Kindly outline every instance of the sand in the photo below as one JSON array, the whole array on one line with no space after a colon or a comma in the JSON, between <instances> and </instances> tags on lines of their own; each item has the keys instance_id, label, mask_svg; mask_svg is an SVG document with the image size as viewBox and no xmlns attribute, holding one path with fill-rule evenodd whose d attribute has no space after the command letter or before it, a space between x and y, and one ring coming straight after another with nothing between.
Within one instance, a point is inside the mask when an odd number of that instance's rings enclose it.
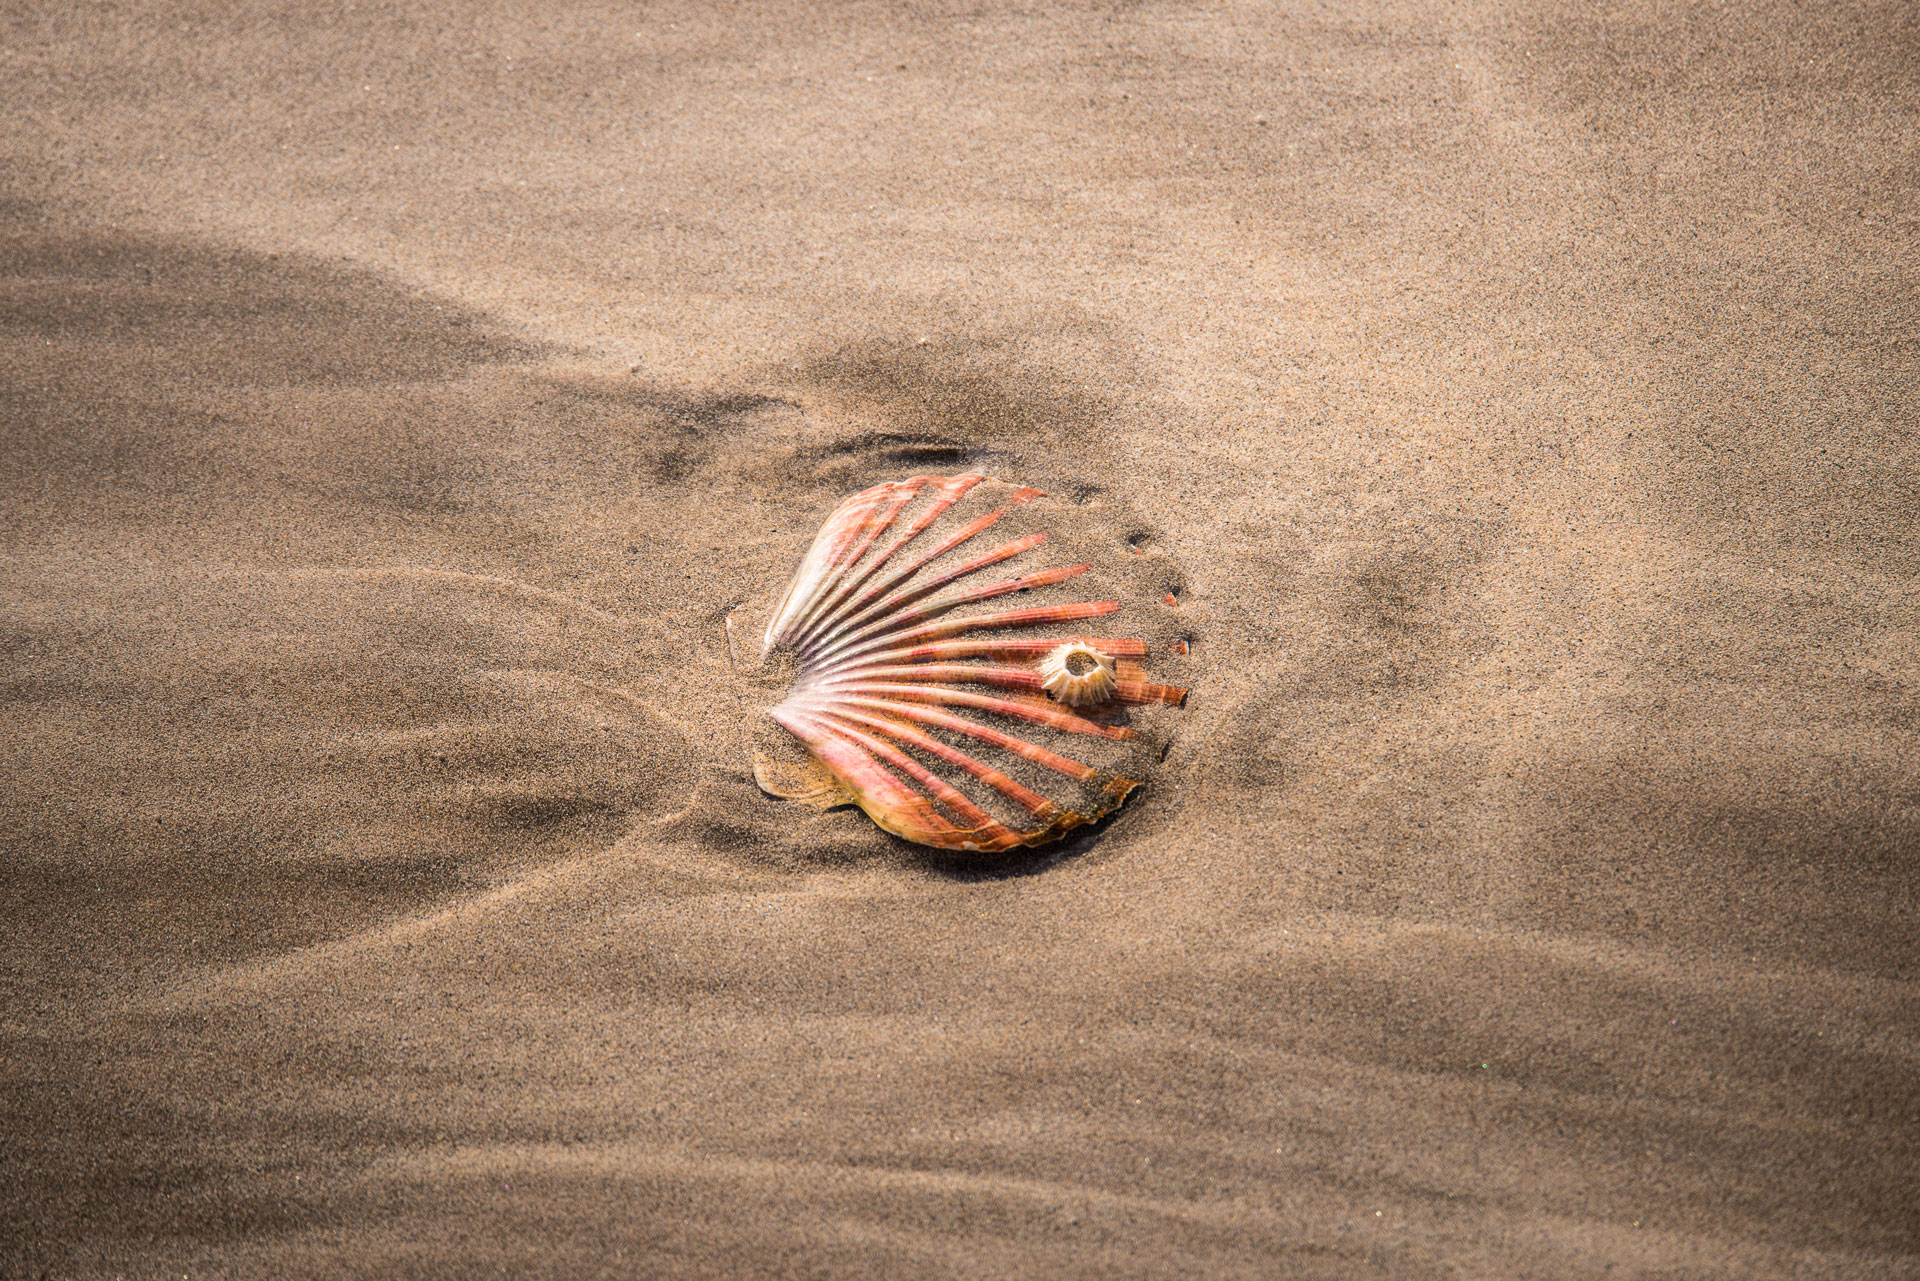
<instances>
[{"instance_id":1,"label":"sand","mask_svg":"<svg viewBox=\"0 0 1920 1281\"><path fill-rule=\"evenodd\" d=\"M13 10L0 34L0 1100L0 1277L1879 1277L1920 1275L1920 609L1919 18L1908 4L1458 5L1386 0L1353 5L63 6ZM759 793L748 760L773 691L728 661L726 616L773 600L839 497L879 479L967 470L1039 484L1140 545L1191 621L1190 697L1159 770L1114 822L1043 854L970 859L907 847L849 808L818 815Z\"/></svg>"}]
</instances>

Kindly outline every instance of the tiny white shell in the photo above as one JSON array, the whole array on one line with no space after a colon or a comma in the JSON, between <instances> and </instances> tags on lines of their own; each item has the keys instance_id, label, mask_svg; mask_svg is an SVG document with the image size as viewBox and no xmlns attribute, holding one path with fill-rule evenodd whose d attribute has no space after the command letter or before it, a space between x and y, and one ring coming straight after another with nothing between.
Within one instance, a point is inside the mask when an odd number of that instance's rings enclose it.
<instances>
[{"instance_id":1,"label":"tiny white shell","mask_svg":"<svg viewBox=\"0 0 1920 1281\"><path fill-rule=\"evenodd\" d=\"M1037 666L1042 688L1055 700L1076 709L1096 707L1110 700L1117 690L1114 658L1083 642L1067 642L1050 651Z\"/></svg>"}]
</instances>

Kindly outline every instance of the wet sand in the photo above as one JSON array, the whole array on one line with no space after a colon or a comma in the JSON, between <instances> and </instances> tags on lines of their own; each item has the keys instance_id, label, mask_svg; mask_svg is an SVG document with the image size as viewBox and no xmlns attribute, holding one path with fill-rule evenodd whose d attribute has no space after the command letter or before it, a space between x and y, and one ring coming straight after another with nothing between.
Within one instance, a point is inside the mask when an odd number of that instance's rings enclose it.
<instances>
[{"instance_id":1,"label":"wet sand","mask_svg":"<svg viewBox=\"0 0 1920 1281\"><path fill-rule=\"evenodd\" d=\"M0 1276L1882 1277L1920 1275L1920 608L1919 19L1903 4L1508 8L1392 3L1342 7L389 7L319 12L179 3L14 15L5 30L0 172L0 1116ZM958 858L901 844L851 808L817 814L759 793L748 760L778 692L736 670L724 620L767 608L836 501L875 480L972 470L1047 487L1085 526L1132 539L1191 627L1172 747L1144 790L1107 826L1037 855Z\"/></svg>"}]
</instances>

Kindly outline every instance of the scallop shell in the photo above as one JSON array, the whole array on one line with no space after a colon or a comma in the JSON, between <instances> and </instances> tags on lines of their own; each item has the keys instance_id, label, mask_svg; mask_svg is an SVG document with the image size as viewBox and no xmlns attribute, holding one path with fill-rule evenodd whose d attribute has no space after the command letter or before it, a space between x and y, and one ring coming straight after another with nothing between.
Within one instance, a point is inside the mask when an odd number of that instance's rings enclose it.
<instances>
[{"instance_id":1,"label":"scallop shell","mask_svg":"<svg viewBox=\"0 0 1920 1281\"><path fill-rule=\"evenodd\" d=\"M1139 721L1162 705L1180 706L1186 690L1145 680L1146 640L1090 632L1088 623L1122 610L1124 599L1073 599L1005 607L1004 598L1054 590L1096 569L1091 560L1061 564L1048 554L1053 531L1033 526L1049 516L1042 491L965 475L882 483L844 500L822 527L766 629L765 652L791 652L799 668L789 696L769 714L807 748L814 762L809 782L757 767L763 788L780 795L852 800L884 829L910 841L945 849L997 851L1046 843L1117 808L1139 785L1138 779L1160 754L1161 740ZM1046 696L1039 664L1068 641L1086 644L1116 661L1113 699L1098 709L1075 710ZM1084 583L1116 586L1097 572Z\"/></svg>"}]
</instances>

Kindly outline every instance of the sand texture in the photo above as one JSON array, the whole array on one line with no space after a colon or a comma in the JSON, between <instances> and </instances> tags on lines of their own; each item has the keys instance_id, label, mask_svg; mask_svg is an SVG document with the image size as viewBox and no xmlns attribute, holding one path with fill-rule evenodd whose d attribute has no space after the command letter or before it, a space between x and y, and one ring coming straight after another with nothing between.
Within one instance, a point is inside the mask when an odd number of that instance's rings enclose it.
<instances>
[{"instance_id":1,"label":"sand texture","mask_svg":"<svg viewBox=\"0 0 1920 1281\"><path fill-rule=\"evenodd\" d=\"M9 4L0 46L0 1278L1920 1278L1920 7L1904 3L845 5ZM1064 528L1115 549L1191 653L1159 669L1193 691L1145 788L1106 826L1037 855L940 855L758 791L749 764L781 689L729 652L728 617L765 617L833 505L873 481L970 470L1047 489Z\"/></svg>"}]
</instances>

